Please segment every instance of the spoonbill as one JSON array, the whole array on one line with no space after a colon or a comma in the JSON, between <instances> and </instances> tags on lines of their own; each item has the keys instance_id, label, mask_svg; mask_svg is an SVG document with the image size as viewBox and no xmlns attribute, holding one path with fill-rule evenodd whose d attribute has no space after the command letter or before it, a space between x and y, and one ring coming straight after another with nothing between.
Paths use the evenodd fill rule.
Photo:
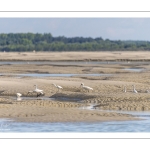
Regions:
<instances>
[{"instance_id":1,"label":"spoonbill","mask_svg":"<svg viewBox=\"0 0 150 150\"><path fill-rule=\"evenodd\" d=\"M59 85L54 84L56 83L51 84L53 85L58 89L57 93L60 89L62 89L64 88Z\"/></svg>"},{"instance_id":2,"label":"spoonbill","mask_svg":"<svg viewBox=\"0 0 150 150\"><path fill-rule=\"evenodd\" d=\"M135 85L131 85L133 86L133 91L134 93L138 93L135 89Z\"/></svg>"},{"instance_id":3,"label":"spoonbill","mask_svg":"<svg viewBox=\"0 0 150 150\"><path fill-rule=\"evenodd\" d=\"M84 83L81 83L80 87L81 87L89 92L91 90L93 90L93 88L86 86L84 86Z\"/></svg>"},{"instance_id":4,"label":"spoonbill","mask_svg":"<svg viewBox=\"0 0 150 150\"><path fill-rule=\"evenodd\" d=\"M37 97L44 94L43 90L37 88L37 85L33 85L35 86L35 90L33 90L33 94L34 92L37 93ZM31 92L31 91L30 90L30 92ZM29 93L29 92L28 91L28 93Z\"/></svg>"}]
</instances>

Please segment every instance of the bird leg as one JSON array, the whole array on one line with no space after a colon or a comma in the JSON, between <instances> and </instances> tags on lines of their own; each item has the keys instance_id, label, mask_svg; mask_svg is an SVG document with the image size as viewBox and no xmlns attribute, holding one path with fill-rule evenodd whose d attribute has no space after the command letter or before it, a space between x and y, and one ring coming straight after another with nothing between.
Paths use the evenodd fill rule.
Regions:
<instances>
[{"instance_id":1,"label":"bird leg","mask_svg":"<svg viewBox=\"0 0 150 150\"><path fill-rule=\"evenodd\" d=\"M31 93L29 92L26 94L29 95Z\"/></svg>"},{"instance_id":2,"label":"bird leg","mask_svg":"<svg viewBox=\"0 0 150 150\"><path fill-rule=\"evenodd\" d=\"M38 97L42 94L40 93L38 94L37 92L37 97Z\"/></svg>"}]
</instances>

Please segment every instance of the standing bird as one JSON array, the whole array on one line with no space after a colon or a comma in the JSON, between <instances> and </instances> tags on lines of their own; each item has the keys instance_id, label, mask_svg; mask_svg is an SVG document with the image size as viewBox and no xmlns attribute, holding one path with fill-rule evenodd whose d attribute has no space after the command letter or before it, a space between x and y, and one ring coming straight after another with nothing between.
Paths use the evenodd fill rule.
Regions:
<instances>
[{"instance_id":1,"label":"standing bird","mask_svg":"<svg viewBox=\"0 0 150 150\"><path fill-rule=\"evenodd\" d=\"M53 83L52 85L53 85L58 89L57 93L60 89L64 89L62 87Z\"/></svg>"},{"instance_id":2,"label":"standing bird","mask_svg":"<svg viewBox=\"0 0 150 150\"><path fill-rule=\"evenodd\" d=\"M84 83L81 83L80 87L81 87L89 92L91 90L93 90L93 88L86 86L84 86Z\"/></svg>"},{"instance_id":3,"label":"standing bird","mask_svg":"<svg viewBox=\"0 0 150 150\"><path fill-rule=\"evenodd\" d=\"M134 93L138 93L135 89L135 85L131 85L133 86L133 91Z\"/></svg>"},{"instance_id":4,"label":"standing bird","mask_svg":"<svg viewBox=\"0 0 150 150\"><path fill-rule=\"evenodd\" d=\"M23 95L21 93L16 93L17 98L19 98Z\"/></svg>"},{"instance_id":5,"label":"standing bird","mask_svg":"<svg viewBox=\"0 0 150 150\"><path fill-rule=\"evenodd\" d=\"M18 100L23 100L21 98L22 94L20 93L16 93L17 99Z\"/></svg>"},{"instance_id":6,"label":"standing bird","mask_svg":"<svg viewBox=\"0 0 150 150\"><path fill-rule=\"evenodd\" d=\"M33 85L35 86L35 90L32 91L36 93L37 93L37 97L39 97L39 96L44 94L43 90L37 88L37 85ZM28 91L28 93L29 93L29 92Z\"/></svg>"}]
</instances>

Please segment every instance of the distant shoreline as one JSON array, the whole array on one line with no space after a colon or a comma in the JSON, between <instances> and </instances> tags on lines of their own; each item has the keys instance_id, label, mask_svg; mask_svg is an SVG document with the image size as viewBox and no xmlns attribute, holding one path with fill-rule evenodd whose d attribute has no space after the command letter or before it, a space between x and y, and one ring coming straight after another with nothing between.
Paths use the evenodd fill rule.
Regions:
<instances>
[{"instance_id":1,"label":"distant shoreline","mask_svg":"<svg viewBox=\"0 0 150 150\"><path fill-rule=\"evenodd\" d=\"M150 52L148 51L121 51L123 52L118 51L110 52L111 51L101 52L103 51L97 52L74 52L75 51L71 52L31 52L0 52L0 61L41 61L58 62L56 61L62 62L67 61L65 62L70 62L77 61L75 62L81 61L85 62L100 61L120 62L125 61L125 62L132 61L145 61L149 62L150 60Z\"/></svg>"}]
</instances>

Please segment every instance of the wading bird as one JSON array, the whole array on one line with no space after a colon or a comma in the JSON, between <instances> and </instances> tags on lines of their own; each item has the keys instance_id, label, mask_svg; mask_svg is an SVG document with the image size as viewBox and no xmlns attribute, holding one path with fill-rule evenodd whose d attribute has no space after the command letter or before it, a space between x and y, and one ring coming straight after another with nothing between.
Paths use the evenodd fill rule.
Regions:
<instances>
[{"instance_id":1,"label":"wading bird","mask_svg":"<svg viewBox=\"0 0 150 150\"><path fill-rule=\"evenodd\" d=\"M23 95L21 93L16 93L17 98L19 98Z\"/></svg>"},{"instance_id":2,"label":"wading bird","mask_svg":"<svg viewBox=\"0 0 150 150\"><path fill-rule=\"evenodd\" d=\"M57 93L60 89L64 89L62 87L53 83L52 85L53 85L58 89Z\"/></svg>"},{"instance_id":3,"label":"wading bird","mask_svg":"<svg viewBox=\"0 0 150 150\"><path fill-rule=\"evenodd\" d=\"M32 93L37 93L37 97L38 97L44 94L43 90L37 88L37 85L33 85L35 86L35 91L34 89ZM27 92L29 93L30 92L31 94L31 91Z\"/></svg>"},{"instance_id":4,"label":"wading bird","mask_svg":"<svg viewBox=\"0 0 150 150\"><path fill-rule=\"evenodd\" d=\"M138 93L135 89L135 85L131 85L133 86L133 91L134 93Z\"/></svg>"},{"instance_id":5,"label":"wading bird","mask_svg":"<svg viewBox=\"0 0 150 150\"><path fill-rule=\"evenodd\" d=\"M84 86L84 83L81 83L80 87L81 87L89 92L91 90L93 90L93 88L86 86Z\"/></svg>"}]
</instances>

